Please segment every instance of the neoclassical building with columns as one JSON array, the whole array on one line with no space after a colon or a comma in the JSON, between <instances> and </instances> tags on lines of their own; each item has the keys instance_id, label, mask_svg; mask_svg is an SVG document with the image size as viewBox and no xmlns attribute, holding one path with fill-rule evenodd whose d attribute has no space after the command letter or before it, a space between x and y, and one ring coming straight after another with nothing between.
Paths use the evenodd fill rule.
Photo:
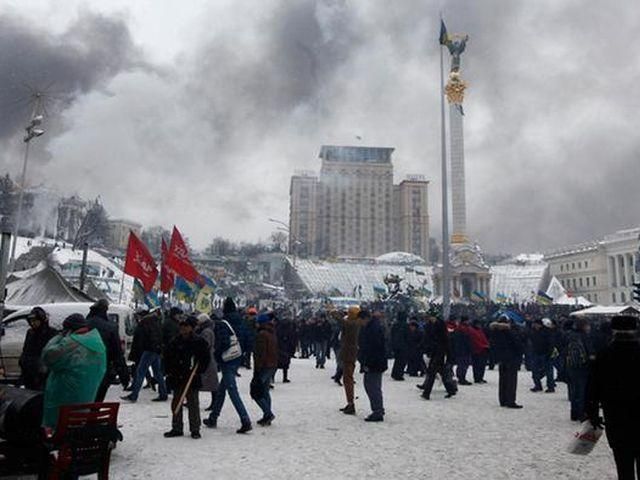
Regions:
<instances>
[{"instance_id":1,"label":"neoclassical building with columns","mask_svg":"<svg viewBox=\"0 0 640 480\"><path fill-rule=\"evenodd\" d=\"M583 296L593 303L604 305L621 305L633 301L633 283L640 280L640 276L636 272L636 256L638 255L640 228L634 228L619 231L606 236L601 240L562 248L545 254L545 261L548 262L550 276L555 276L568 291L576 295Z\"/></svg>"}]
</instances>

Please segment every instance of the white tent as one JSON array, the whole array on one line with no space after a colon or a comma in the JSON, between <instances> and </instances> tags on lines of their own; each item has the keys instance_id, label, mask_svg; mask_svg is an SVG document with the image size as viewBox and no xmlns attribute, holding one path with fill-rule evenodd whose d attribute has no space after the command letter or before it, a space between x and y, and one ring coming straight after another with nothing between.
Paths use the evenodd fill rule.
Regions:
<instances>
[{"instance_id":1,"label":"white tent","mask_svg":"<svg viewBox=\"0 0 640 480\"><path fill-rule=\"evenodd\" d=\"M584 297L580 296L574 297L565 294L558 298L554 298L554 304L559 305L570 305L588 307L594 305Z\"/></svg>"},{"instance_id":2,"label":"white tent","mask_svg":"<svg viewBox=\"0 0 640 480\"><path fill-rule=\"evenodd\" d=\"M551 280L549 286L546 291L546 294L555 300L561 298L566 295L566 291L559 280L554 276Z\"/></svg>"},{"instance_id":3,"label":"white tent","mask_svg":"<svg viewBox=\"0 0 640 480\"><path fill-rule=\"evenodd\" d=\"M632 306L601 306L597 305L592 307L569 314L572 316L579 317L595 315L610 316L625 314L632 315L640 315L640 310Z\"/></svg>"}]
</instances>

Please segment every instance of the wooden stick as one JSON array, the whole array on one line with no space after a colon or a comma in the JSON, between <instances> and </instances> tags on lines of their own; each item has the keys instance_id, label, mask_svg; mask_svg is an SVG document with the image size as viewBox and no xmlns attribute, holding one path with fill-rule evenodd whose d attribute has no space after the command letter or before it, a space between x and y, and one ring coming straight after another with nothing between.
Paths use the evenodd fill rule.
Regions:
<instances>
[{"instance_id":1,"label":"wooden stick","mask_svg":"<svg viewBox=\"0 0 640 480\"><path fill-rule=\"evenodd\" d=\"M198 367L198 363L197 361L192 369L188 380L179 398L179 402L177 402L175 407L173 411L173 415L177 415L183 405L187 393L190 388L195 376Z\"/></svg>"}]
</instances>

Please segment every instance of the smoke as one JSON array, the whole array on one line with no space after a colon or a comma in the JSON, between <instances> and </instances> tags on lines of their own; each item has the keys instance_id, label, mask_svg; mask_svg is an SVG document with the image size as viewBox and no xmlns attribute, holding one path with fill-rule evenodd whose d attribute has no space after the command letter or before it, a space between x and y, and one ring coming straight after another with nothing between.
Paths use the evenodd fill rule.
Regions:
<instances>
[{"instance_id":1,"label":"smoke","mask_svg":"<svg viewBox=\"0 0 640 480\"><path fill-rule=\"evenodd\" d=\"M34 176L91 198L100 193L110 214L168 226L175 222L201 248L215 235L247 240L265 238L273 228L267 218L287 219L289 178L295 170L319 170L318 150L323 143L392 146L397 181L408 173L425 174L431 181L430 213L433 235L440 229L439 70L438 33L441 2L410 0L399 2L356 2L345 0L256 0L252 2L206 2L182 29L189 31L178 56L164 58L162 65L151 65L145 52L152 44L137 45L136 29L155 21L154 30L177 29L172 9L184 8L168 3L165 16L140 14L130 22L111 15L82 14L66 33L56 35L24 26L13 17L0 17L3 46L0 79L0 105L17 97L18 78L52 79L65 101L34 158L42 166ZM469 234L488 251L531 251L589 239L638 223L636 178L640 175L639 144L635 130L638 95L634 82L640 73L640 60L629 52L640 23L640 5L601 5L570 1L511 2L448 0L443 12L449 31L469 33L470 39L462 59L462 75L469 85L465 102L465 129ZM0 118L0 145L11 151L28 112Z\"/></svg>"}]
</instances>

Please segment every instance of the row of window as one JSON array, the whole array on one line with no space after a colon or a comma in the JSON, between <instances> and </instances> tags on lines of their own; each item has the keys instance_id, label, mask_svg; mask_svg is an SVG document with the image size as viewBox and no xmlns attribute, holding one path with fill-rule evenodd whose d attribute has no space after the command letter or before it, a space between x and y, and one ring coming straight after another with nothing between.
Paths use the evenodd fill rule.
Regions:
<instances>
[{"instance_id":1,"label":"row of window","mask_svg":"<svg viewBox=\"0 0 640 480\"><path fill-rule=\"evenodd\" d=\"M576 268L576 264L578 269L587 268L588 268L588 261L585 260L584 262L581 261L576 263L576 262L569 263L560 265L560 271L562 272L566 271L575 270Z\"/></svg>"},{"instance_id":2,"label":"row of window","mask_svg":"<svg viewBox=\"0 0 640 480\"><path fill-rule=\"evenodd\" d=\"M565 289L573 290L577 290L578 288L589 287L593 287L597 286L596 276L592 276L594 277L576 278L563 280L559 280Z\"/></svg>"}]
</instances>

